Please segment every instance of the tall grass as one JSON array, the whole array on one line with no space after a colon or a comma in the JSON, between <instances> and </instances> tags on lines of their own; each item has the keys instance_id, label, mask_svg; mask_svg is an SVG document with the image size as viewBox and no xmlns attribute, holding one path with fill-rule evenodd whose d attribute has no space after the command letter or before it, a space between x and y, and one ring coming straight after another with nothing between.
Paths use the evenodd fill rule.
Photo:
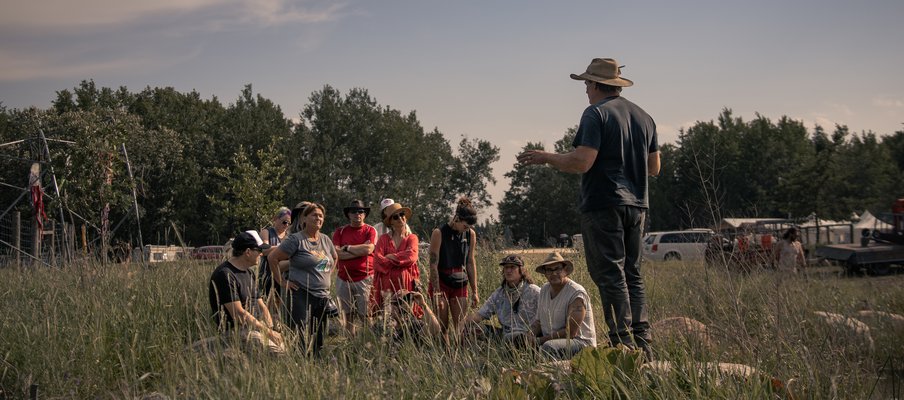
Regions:
<instances>
[{"instance_id":1,"label":"tall grass","mask_svg":"<svg viewBox=\"0 0 904 400\"><path fill-rule=\"evenodd\" d=\"M26 398L30 385L37 385L41 397L92 398L134 398L157 392L175 398L457 398L486 397L505 369L530 370L547 360L532 351L516 353L495 345L459 345L449 350L438 346L391 343L369 332L354 338L330 336L320 359L306 359L293 349L287 357L250 356L223 351L211 354L189 350L193 341L216 335L209 317L206 283L215 263L183 263L158 264L149 267L76 265L63 269L0 269L0 398ZM685 342L654 341L659 359L673 361L674 374L664 377L645 375L619 385L624 398L775 398L776 394L756 383L716 384L716 377L691 373L702 362L715 361L747 364L788 383L798 398L884 398L902 395L901 365L904 361L904 332L888 329L874 330L875 348L870 348L857 336L824 324L812 311L828 311L847 315L864 308L901 313L904 308L904 275L880 278L843 278L823 270L794 277L759 270L749 274L735 274L697 264L670 262L644 265L651 321L682 315L702 321L711 329L715 343L711 350ZM497 264L503 254L483 252L478 258L481 299L486 299L501 279ZM567 253L577 264L572 278L586 287L593 298L598 337L605 338L598 290L592 285L581 254ZM575 398L592 396L566 372L554 372L560 383L560 397ZM545 254L524 254L528 265L536 265Z\"/></svg>"}]
</instances>

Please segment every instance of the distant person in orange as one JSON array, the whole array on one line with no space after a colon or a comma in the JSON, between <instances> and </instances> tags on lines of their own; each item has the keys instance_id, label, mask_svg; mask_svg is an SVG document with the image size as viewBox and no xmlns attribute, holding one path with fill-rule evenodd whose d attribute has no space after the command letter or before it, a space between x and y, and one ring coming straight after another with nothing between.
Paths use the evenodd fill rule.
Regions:
<instances>
[{"instance_id":1,"label":"distant person in orange","mask_svg":"<svg viewBox=\"0 0 904 400\"><path fill-rule=\"evenodd\" d=\"M799 230L795 227L790 227L783 235L782 240L775 245L774 258L774 263L776 270L797 273L798 269L806 267L806 260L802 245L799 240L800 235Z\"/></svg>"}]
</instances>

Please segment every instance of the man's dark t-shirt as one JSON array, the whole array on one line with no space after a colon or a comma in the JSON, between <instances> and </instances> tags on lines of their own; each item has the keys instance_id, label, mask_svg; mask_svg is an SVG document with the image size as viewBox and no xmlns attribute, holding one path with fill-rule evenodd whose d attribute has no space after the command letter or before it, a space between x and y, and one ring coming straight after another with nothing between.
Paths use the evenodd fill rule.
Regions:
<instances>
[{"instance_id":1,"label":"man's dark t-shirt","mask_svg":"<svg viewBox=\"0 0 904 400\"><path fill-rule=\"evenodd\" d=\"M249 271L240 270L229 262L225 261L214 270L209 283L209 300L213 319L220 329L231 329L235 323L224 305L232 302L239 301L245 310L250 310L251 304L257 297L253 274Z\"/></svg>"},{"instance_id":2,"label":"man's dark t-shirt","mask_svg":"<svg viewBox=\"0 0 904 400\"><path fill-rule=\"evenodd\" d=\"M583 113L572 147L585 146L598 150L598 154L592 166L581 178L581 198L580 208L583 213L623 205L648 208L648 175L647 164L648 154L659 150L655 124L652 118L638 106L620 96L612 96L586 108Z\"/></svg>"}]
</instances>

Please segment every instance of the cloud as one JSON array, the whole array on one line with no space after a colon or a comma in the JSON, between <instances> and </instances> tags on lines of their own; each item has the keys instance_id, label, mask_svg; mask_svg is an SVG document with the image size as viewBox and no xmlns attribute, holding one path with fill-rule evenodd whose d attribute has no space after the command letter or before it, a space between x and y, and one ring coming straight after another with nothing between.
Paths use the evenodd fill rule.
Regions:
<instances>
[{"instance_id":1,"label":"cloud","mask_svg":"<svg viewBox=\"0 0 904 400\"><path fill-rule=\"evenodd\" d=\"M292 23L315 23L335 20L341 16L345 3L338 3L314 1L301 2L285 0L164 0L142 1L100 0L36 0L30 1L16 0L4 6L4 11L0 16L0 25L4 31L45 33L50 32L69 32L87 28L100 29L127 25L150 18L168 17L177 18L192 14L205 15L216 15L217 22L230 22L234 24L252 24L270 26ZM226 27L230 25L222 23L212 24L207 21L194 20L193 23L208 26Z\"/></svg>"},{"instance_id":2,"label":"cloud","mask_svg":"<svg viewBox=\"0 0 904 400\"><path fill-rule=\"evenodd\" d=\"M124 54L118 57L96 60L89 59L85 60L57 53L15 54L0 49L0 81L21 81L39 79L69 78L73 77L82 78L94 77L103 73L121 71L139 71L156 69L178 64L194 57L198 54L198 50L186 54L180 57L159 57L148 54Z\"/></svg>"},{"instance_id":3,"label":"cloud","mask_svg":"<svg viewBox=\"0 0 904 400\"><path fill-rule=\"evenodd\" d=\"M872 100L873 105L883 108L904 108L904 100L900 99L893 98L887 97L877 97Z\"/></svg>"},{"instance_id":4,"label":"cloud","mask_svg":"<svg viewBox=\"0 0 904 400\"><path fill-rule=\"evenodd\" d=\"M307 1L275 0L159 0L144 2L109 0L15 0L11 5L4 5L4 11L0 16L0 60L0 81L20 81L50 78L82 78L105 73L149 71L187 61L199 55L206 44L219 40L224 32L239 32L246 37L255 33L284 26L311 31L312 34L296 35L289 33L285 37L304 37L303 49L317 49L328 29L320 25L346 16L346 3L334 3L323 0Z\"/></svg>"}]
</instances>

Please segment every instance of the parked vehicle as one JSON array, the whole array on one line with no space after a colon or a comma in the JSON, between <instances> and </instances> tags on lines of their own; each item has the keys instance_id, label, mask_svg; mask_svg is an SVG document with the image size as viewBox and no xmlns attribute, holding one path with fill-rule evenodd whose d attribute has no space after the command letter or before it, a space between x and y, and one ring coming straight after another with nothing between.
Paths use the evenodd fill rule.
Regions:
<instances>
[{"instance_id":1,"label":"parked vehicle","mask_svg":"<svg viewBox=\"0 0 904 400\"><path fill-rule=\"evenodd\" d=\"M816 256L842 265L848 274L856 274L862 269L873 275L884 275L889 273L892 266L904 266L904 198L896 200L892 207L892 212L879 214L879 219L891 228L864 229L861 234L860 243L827 245L816 248Z\"/></svg>"},{"instance_id":2,"label":"parked vehicle","mask_svg":"<svg viewBox=\"0 0 904 400\"><path fill-rule=\"evenodd\" d=\"M692 230L674 231L652 232L645 235L643 246L643 257L647 260L665 261L674 260L681 260L690 261L703 260L705 255L706 249L714 234L713 230L705 229L690 229Z\"/></svg>"},{"instance_id":3,"label":"parked vehicle","mask_svg":"<svg viewBox=\"0 0 904 400\"><path fill-rule=\"evenodd\" d=\"M190 259L195 260L222 260L226 258L226 255L224 250L224 246L220 245L210 245L206 246L202 246L194 249L190 252Z\"/></svg>"}]
</instances>

